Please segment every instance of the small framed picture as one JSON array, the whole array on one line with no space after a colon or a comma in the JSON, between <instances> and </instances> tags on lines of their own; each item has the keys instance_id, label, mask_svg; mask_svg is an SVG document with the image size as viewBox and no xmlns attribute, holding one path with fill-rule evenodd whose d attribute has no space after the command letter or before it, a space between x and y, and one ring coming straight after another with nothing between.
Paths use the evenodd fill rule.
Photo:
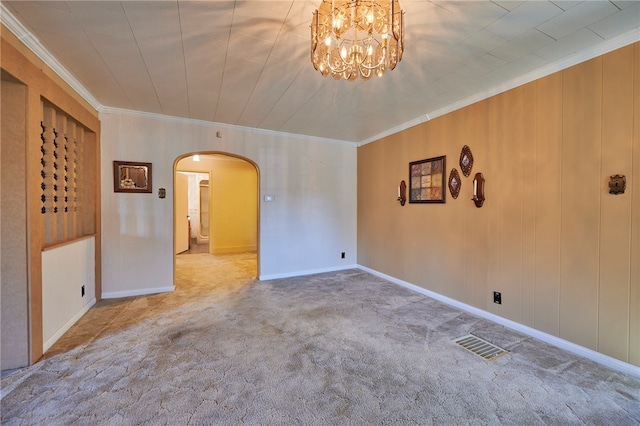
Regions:
<instances>
[{"instance_id":1,"label":"small framed picture","mask_svg":"<svg viewBox=\"0 0 640 426\"><path fill-rule=\"evenodd\" d=\"M445 203L446 189L445 173L446 167L446 155L409 163L409 203Z\"/></svg>"},{"instance_id":2,"label":"small framed picture","mask_svg":"<svg viewBox=\"0 0 640 426\"><path fill-rule=\"evenodd\" d=\"M145 193L152 193L152 163L118 161L113 161L114 173L114 192Z\"/></svg>"}]
</instances>

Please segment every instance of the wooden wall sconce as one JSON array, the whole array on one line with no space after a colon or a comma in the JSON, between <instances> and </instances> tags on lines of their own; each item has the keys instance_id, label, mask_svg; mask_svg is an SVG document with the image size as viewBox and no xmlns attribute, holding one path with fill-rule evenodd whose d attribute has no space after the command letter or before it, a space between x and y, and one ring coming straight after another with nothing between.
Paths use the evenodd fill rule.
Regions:
<instances>
[{"instance_id":1,"label":"wooden wall sconce","mask_svg":"<svg viewBox=\"0 0 640 426\"><path fill-rule=\"evenodd\" d=\"M404 180L402 180L398 188L398 196L397 201L399 201L401 206L404 206L406 202L406 184Z\"/></svg>"},{"instance_id":2,"label":"wooden wall sconce","mask_svg":"<svg viewBox=\"0 0 640 426\"><path fill-rule=\"evenodd\" d=\"M483 177L482 173L476 173L473 182L473 196L472 200L475 204L477 208L482 207L485 199L484 190L485 184L485 180Z\"/></svg>"}]
</instances>

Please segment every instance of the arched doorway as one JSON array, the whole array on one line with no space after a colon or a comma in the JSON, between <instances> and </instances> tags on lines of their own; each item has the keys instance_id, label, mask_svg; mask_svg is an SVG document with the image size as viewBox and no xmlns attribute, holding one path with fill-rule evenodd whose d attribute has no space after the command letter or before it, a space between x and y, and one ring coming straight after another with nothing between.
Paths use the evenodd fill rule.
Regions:
<instances>
[{"instance_id":1,"label":"arched doorway","mask_svg":"<svg viewBox=\"0 0 640 426\"><path fill-rule=\"evenodd\" d=\"M245 263L240 273L250 274L247 278L255 279L259 274L259 170L256 164L245 158L222 152L187 153L174 161L174 284L179 288L177 269L190 254L198 254L209 265L213 264L211 256L216 257L217 261L227 259L242 259ZM247 259L253 259L251 268L247 269L246 264ZM188 261L194 262L193 255Z\"/></svg>"}]
</instances>

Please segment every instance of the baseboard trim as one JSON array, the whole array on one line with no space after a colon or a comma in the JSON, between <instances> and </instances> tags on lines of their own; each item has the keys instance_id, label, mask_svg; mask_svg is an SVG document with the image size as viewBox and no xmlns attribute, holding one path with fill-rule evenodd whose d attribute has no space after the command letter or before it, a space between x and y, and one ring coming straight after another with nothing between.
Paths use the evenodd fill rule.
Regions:
<instances>
[{"instance_id":1,"label":"baseboard trim","mask_svg":"<svg viewBox=\"0 0 640 426\"><path fill-rule=\"evenodd\" d=\"M107 299L127 297L147 295L161 293L170 292L175 291L175 286L170 286L166 287L154 288L132 290L113 292L106 292L102 294L102 299Z\"/></svg>"},{"instance_id":2,"label":"baseboard trim","mask_svg":"<svg viewBox=\"0 0 640 426\"><path fill-rule=\"evenodd\" d=\"M332 272L350 269L358 268L358 265L352 264L351 265L318 269L292 272L284 273L280 274L260 275L258 279L261 281L266 281L276 279L289 278L308 275L330 272Z\"/></svg>"},{"instance_id":3,"label":"baseboard trim","mask_svg":"<svg viewBox=\"0 0 640 426\"><path fill-rule=\"evenodd\" d=\"M534 338L567 351L583 357L612 369L633 377L640 378L640 367L619 360L560 338L524 325L453 299L415 285L361 265L357 265L357 268L401 286L475 315L486 319Z\"/></svg>"},{"instance_id":4,"label":"baseboard trim","mask_svg":"<svg viewBox=\"0 0 640 426\"><path fill-rule=\"evenodd\" d=\"M67 331L87 312L94 306L96 302L95 297L86 304L75 314L59 329L48 339L43 343L43 354Z\"/></svg>"}]
</instances>

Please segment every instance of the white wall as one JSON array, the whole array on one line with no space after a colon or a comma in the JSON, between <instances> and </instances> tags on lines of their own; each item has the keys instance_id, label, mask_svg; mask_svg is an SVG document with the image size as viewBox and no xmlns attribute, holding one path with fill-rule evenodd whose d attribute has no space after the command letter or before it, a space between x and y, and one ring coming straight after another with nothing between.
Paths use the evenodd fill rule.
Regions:
<instances>
[{"instance_id":1,"label":"white wall","mask_svg":"<svg viewBox=\"0 0 640 426\"><path fill-rule=\"evenodd\" d=\"M95 237L90 237L47 250L42 252L42 304L43 326L43 352L47 351L61 336L95 304ZM85 290L84 295L80 292L83 285Z\"/></svg>"},{"instance_id":2,"label":"white wall","mask_svg":"<svg viewBox=\"0 0 640 426\"><path fill-rule=\"evenodd\" d=\"M265 279L345 268L356 264L356 147L349 143L184 120L118 110L100 112L101 128L102 188L102 278L103 298L172 290L174 284L173 261L173 162L181 155L197 152L224 152L238 155L257 163L260 174L260 196L259 277ZM113 160L152 162L153 194L113 193ZM158 188L167 188L167 199L158 199ZM266 194L274 196L273 202L263 202ZM341 260L340 253L346 251L346 258Z\"/></svg>"}]
</instances>

